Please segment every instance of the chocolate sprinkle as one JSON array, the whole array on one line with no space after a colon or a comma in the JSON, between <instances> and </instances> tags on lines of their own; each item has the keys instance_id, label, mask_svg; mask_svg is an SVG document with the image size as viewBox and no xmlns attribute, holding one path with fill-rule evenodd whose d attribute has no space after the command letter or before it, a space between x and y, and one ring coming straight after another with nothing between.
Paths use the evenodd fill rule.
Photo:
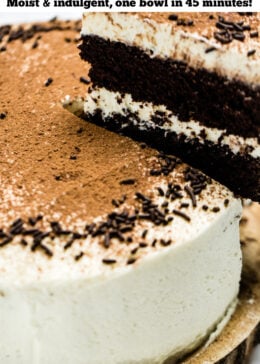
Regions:
<instances>
[{"instance_id":1,"label":"chocolate sprinkle","mask_svg":"<svg viewBox=\"0 0 260 364\"><path fill-rule=\"evenodd\" d=\"M205 50L206 55L208 53L210 53L216 50L217 48L213 46L208 48Z\"/></svg>"},{"instance_id":2,"label":"chocolate sprinkle","mask_svg":"<svg viewBox=\"0 0 260 364\"><path fill-rule=\"evenodd\" d=\"M39 246L47 256L51 257L53 256L53 252L45 245L41 244Z\"/></svg>"},{"instance_id":3,"label":"chocolate sprinkle","mask_svg":"<svg viewBox=\"0 0 260 364\"><path fill-rule=\"evenodd\" d=\"M23 230L23 225L24 223L22 219L20 218L16 220L12 223L12 224L9 230L9 234L12 235L18 235L22 233L24 229Z\"/></svg>"},{"instance_id":4,"label":"chocolate sprinkle","mask_svg":"<svg viewBox=\"0 0 260 364\"><path fill-rule=\"evenodd\" d=\"M50 76L45 82L44 84L47 88L53 81L53 80Z\"/></svg>"},{"instance_id":5,"label":"chocolate sprinkle","mask_svg":"<svg viewBox=\"0 0 260 364\"><path fill-rule=\"evenodd\" d=\"M40 231L37 229L29 229L27 230L23 230L22 235L27 236L28 235L32 235L33 237L33 235L38 233Z\"/></svg>"},{"instance_id":6,"label":"chocolate sprinkle","mask_svg":"<svg viewBox=\"0 0 260 364\"><path fill-rule=\"evenodd\" d=\"M136 260L136 258L132 258L132 257L128 259L127 262L128 265L134 264Z\"/></svg>"},{"instance_id":7,"label":"chocolate sprinkle","mask_svg":"<svg viewBox=\"0 0 260 364\"><path fill-rule=\"evenodd\" d=\"M118 201L114 199L113 198L111 202L112 204L112 205L118 208L120 205Z\"/></svg>"},{"instance_id":8,"label":"chocolate sprinkle","mask_svg":"<svg viewBox=\"0 0 260 364\"><path fill-rule=\"evenodd\" d=\"M37 222L43 219L43 216L41 214L37 215L34 219L33 217L29 217L28 222L31 226L35 226Z\"/></svg>"},{"instance_id":9,"label":"chocolate sprinkle","mask_svg":"<svg viewBox=\"0 0 260 364\"><path fill-rule=\"evenodd\" d=\"M123 185L131 185L135 184L136 180L132 178L128 178L130 179L127 179L120 181L120 184Z\"/></svg>"},{"instance_id":10,"label":"chocolate sprinkle","mask_svg":"<svg viewBox=\"0 0 260 364\"><path fill-rule=\"evenodd\" d=\"M60 234L60 233L62 229L60 223L55 221L52 221L50 224L51 227L54 233L59 234Z\"/></svg>"},{"instance_id":11,"label":"chocolate sprinkle","mask_svg":"<svg viewBox=\"0 0 260 364\"><path fill-rule=\"evenodd\" d=\"M75 238L74 240L72 236L65 245L64 248L64 250L66 250L71 247L75 240Z\"/></svg>"},{"instance_id":12,"label":"chocolate sprinkle","mask_svg":"<svg viewBox=\"0 0 260 364\"><path fill-rule=\"evenodd\" d=\"M160 242L161 245L165 247L170 245L171 244L171 240L167 240L167 241L163 239L161 239Z\"/></svg>"},{"instance_id":13,"label":"chocolate sprinkle","mask_svg":"<svg viewBox=\"0 0 260 364\"><path fill-rule=\"evenodd\" d=\"M137 197L135 198L142 200L142 201L146 201L151 202L151 200L146 197L141 193L140 192L136 192L135 196Z\"/></svg>"},{"instance_id":14,"label":"chocolate sprinkle","mask_svg":"<svg viewBox=\"0 0 260 364\"><path fill-rule=\"evenodd\" d=\"M85 84L88 85L92 82L88 79L82 76L81 76L79 80L80 80L80 82Z\"/></svg>"},{"instance_id":15,"label":"chocolate sprinkle","mask_svg":"<svg viewBox=\"0 0 260 364\"><path fill-rule=\"evenodd\" d=\"M233 23L233 25L234 29L240 32L243 32L244 29L243 26L237 23Z\"/></svg>"},{"instance_id":16,"label":"chocolate sprinkle","mask_svg":"<svg viewBox=\"0 0 260 364\"><path fill-rule=\"evenodd\" d=\"M145 229L142 233L142 237L144 240L148 232L147 228L146 231Z\"/></svg>"},{"instance_id":17,"label":"chocolate sprinkle","mask_svg":"<svg viewBox=\"0 0 260 364\"><path fill-rule=\"evenodd\" d=\"M104 244L103 244L106 249L109 248L110 244L110 236L109 232L106 232L105 237Z\"/></svg>"},{"instance_id":18,"label":"chocolate sprinkle","mask_svg":"<svg viewBox=\"0 0 260 364\"><path fill-rule=\"evenodd\" d=\"M237 13L241 16L252 16L253 14L253 12L239 12Z\"/></svg>"},{"instance_id":19,"label":"chocolate sprinkle","mask_svg":"<svg viewBox=\"0 0 260 364\"><path fill-rule=\"evenodd\" d=\"M111 259L106 258L102 259L102 261L103 263L108 265L116 263L116 260L115 259Z\"/></svg>"},{"instance_id":20,"label":"chocolate sprinkle","mask_svg":"<svg viewBox=\"0 0 260 364\"><path fill-rule=\"evenodd\" d=\"M155 247L157 242L157 239L154 239L152 243L152 247Z\"/></svg>"},{"instance_id":21,"label":"chocolate sprinkle","mask_svg":"<svg viewBox=\"0 0 260 364\"><path fill-rule=\"evenodd\" d=\"M219 29L233 29L233 24L222 22L216 22L216 27Z\"/></svg>"},{"instance_id":22,"label":"chocolate sprinkle","mask_svg":"<svg viewBox=\"0 0 260 364\"><path fill-rule=\"evenodd\" d=\"M168 19L172 21L177 21L178 19L178 15L176 14L173 14L169 15Z\"/></svg>"},{"instance_id":23,"label":"chocolate sprinkle","mask_svg":"<svg viewBox=\"0 0 260 364\"><path fill-rule=\"evenodd\" d=\"M248 50L247 56L249 57L255 54L256 52L256 50L254 49L249 51Z\"/></svg>"},{"instance_id":24,"label":"chocolate sprinkle","mask_svg":"<svg viewBox=\"0 0 260 364\"><path fill-rule=\"evenodd\" d=\"M254 31L250 33L250 37L253 38L257 38L259 35L258 31Z\"/></svg>"},{"instance_id":25,"label":"chocolate sprinkle","mask_svg":"<svg viewBox=\"0 0 260 364\"><path fill-rule=\"evenodd\" d=\"M139 248L138 246L136 247L135 248L131 250L131 254L134 255L136 254Z\"/></svg>"},{"instance_id":26,"label":"chocolate sprinkle","mask_svg":"<svg viewBox=\"0 0 260 364\"><path fill-rule=\"evenodd\" d=\"M190 197L191 198L193 207L196 207L197 205L196 199L193 189L189 186L187 184L184 188L187 193Z\"/></svg>"},{"instance_id":27,"label":"chocolate sprinkle","mask_svg":"<svg viewBox=\"0 0 260 364\"><path fill-rule=\"evenodd\" d=\"M140 248L145 248L149 245L148 244L144 242L140 242L139 245Z\"/></svg>"},{"instance_id":28,"label":"chocolate sprinkle","mask_svg":"<svg viewBox=\"0 0 260 364\"><path fill-rule=\"evenodd\" d=\"M84 253L82 252L79 253L79 254L75 256L75 261L77 261L81 259L83 257Z\"/></svg>"},{"instance_id":29,"label":"chocolate sprinkle","mask_svg":"<svg viewBox=\"0 0 260 364\"><path fill-rule=\"evenodd\" d=\"M194 24L195 23L191 20L179 19L177 19L177 23L175 23L179 26L193 26Z\"/></svg>"},{"instance_id":30,"label":"chocolate sprinkle","mask_svg":"<svg viewBox=\"0 0 260 364\"><path fill-rule=\"evenodd\" d=\"M169 202L168 201L164 201L161 206L163 208L167 208L169 204Z\"/></svg>"},{"instance_id":31,"label":"chocolate sprinkle","mask_svg":"<svg viewBox=\"0 0 260 364\"><path fill-rule=\"evenodd\" d=\"M3 240L2 241L0 244L0 248L1 248L8 244L12 241L13 237L12 236L8 236Z\"/></svg>"},{"instance_id":32,"label":"chocolate sprinkle","mask_svg":"<svg viewBox=\"0 0 260 364\"><path fill-rule=\"evenodd\" d=\"M29 217L28 222L31 226L35 226L37 222L37 220L35 218L31 217Z\"/></svg>"},{"instance_id":33,"label":"chocolate sprinkle","mask_svg":"<svg viewBox=\"0 0 260 364\"><path fill-rule=\"evenodd\" d=\"M223 44L227 44L232 42L232 35L231 37L230 33L226 32L225 33L215 32L214 35L215 39L222 43Z\"/></svg>"},{"instance_id":34,"label":"chocolate sprinkle","mask_svg":"<svg viewBox=\"0 0 260 364\"><path fill-rule=\"evenodd\" d=\"M251 26L249 25L243 25L243 30L250 31L251 30Z\"/></svg>"},{"instance_id":35,"label":"chocolate sprinkle","mask_svg":"<svg viewBox=\"0 0 260 364\"><path fill-rule=\"evenodd\" d=\"M0 229L0 238L4 238L8 235L2 230L4 229Z\"/></svg>"},{"instance_id":36,"label":"chocolate sprinkle","mask_svg":"<svg viewBox=\"0 0 260 364\"><path fill-rule=\"evenodd\" d=\"M37 40L35 40L35 41L32 45L32 49L33 49L37 48L39 44Z\"/></svg>"},{"instance_id":37,"label":"chocolate sprinkle","mask_svg":"<svg viewBox=\"0 0 260 364\"><path fill-rule=\"evenodd\" d=\"M174 214L181 217L187 221L190 222L191 220L189 216L182 212L174 209L172 212Z\"/></svg>"},{"instance_id":38,"label":"chocolate sprinkle","mask_svg":"<svg viewBox=\"0 0 260 364\"><path fill-rule=\"evenodd\" d=\"M82 134L83 130L84 131L83 127L81 127L77 130L77 134Z\"/></svg>"},{"instance_id":39,"label":"chocolate sprinkle","mask_svg":"<svg viewBox=\"0 0 260 364\"><path fill-rule=\"evenodd\" d=\"M28 245L28 242L24 239L21 240L21 245L26 246Z\"/></svg>"},{"instance_id":40,"label":"chocolate sprinkle","mask_svg":"<svg viewBox=\"0 0 260 364\"><path fill-rule=\"evenodd\" d=\"M229 204L229 199L225 199L224 201L224 205L226 208Z\"/></svg>"},{"instance_id":41,"label":"chocolate sprinkle","mask_svg":"<svg viewBox=\"0 0 260 364\"><path fill-rule=\"evenodd\" d=\"M232 33L232 37L235 39L240 41L244 41L245 37L245 35L243 33L237 32L236 33Z\"/></svg>"},{"instance_id":42,"label":"chocolate sprinkle","mask_svg":"<svg viewBox=\"0 0 260 364\"><path fill-rule=\"evenodd\" d=\"M163 197L164 196L164 192L162 188L160 187L157 188L157 189L159 193L159 195Z\"/></svg>"},{"instance_id":43,"label":"chocolate sprinkle","mask_svg":"<svg viewBox=\"0 0 260 364\"><path fill-rule=\"evenodd\" d=\"M20 225L19 225L12 227L9 231L10 234L13 235L18 235L22 233L23 232L23 228L22 224Z\"/></svg>"},{"instance_id":44,"label":"chocolate sprinkle","mask_svg":"<svg viewBox=\"0 0 260 364\"><path fill-rule=\"evenodd\" d=\"M9 25L3 25L5 26L0 26L0 43L3 40L4 36L8 35L11 29L11 26Z\"/></svg>"},{"instance_id":45,"label":"chocolate sprinkle","mask_svg":"<svg viewBox=\"0 0 260 364\"><path fill-rule=\"evenodd\" d=\"M18 226L22 224L23 224L23 220L20 218L16 219L11 225L11 228Z\"/></svg>"},{"instance_id":46,"label":"chocolate sprinkle","mask_svg":"<svg viewBox=\"0 0 260 364\"><path fill-rule=\"evenodd\" d=\"M189 203L181 203L180 208L185 208L189 207Z\"/></svg>"}]
</instances>

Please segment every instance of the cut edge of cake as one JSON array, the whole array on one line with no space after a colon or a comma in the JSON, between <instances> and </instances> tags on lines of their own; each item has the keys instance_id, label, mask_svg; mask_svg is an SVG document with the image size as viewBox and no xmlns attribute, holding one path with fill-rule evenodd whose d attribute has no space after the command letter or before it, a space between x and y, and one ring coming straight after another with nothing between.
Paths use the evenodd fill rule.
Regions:
<instances>
[{"instance_id":1,"label":"cut edge of cake","mask_svg":"<svg viewBox=\"0 0 260 364\"><path fill-rule=\"evenodd\" d=\"M179 156L192 165L226 185L238 195L260 201L260 158L258 109L257 102L260 97L260 89L255 73L260 68L260 64L257 50L251 58L247 53L248 49L254 45L258 51L260 44L256 35L258 15L241 17L230 14L225 19L224 14L215 14L211 20L209 14L185 14L186 18L185 23L189 17L195 20L191 27L186 24L169 21L170 15L144 13L138 14L96 13L83 15L81 57L92 65L89 75L93 84L89 89L84 105L85 119L145 142L157 148ZM227 44L219 42L211 52L207 51L208 42L218 42L216 35L218 27L241 28L243 38L240 42L235 37ZM186 90L190 84L191 94L182 94L181 88L171 87L171 78L170 74L180 80ZM224 62L222 54L230 56L232 52L243 59L246 64L241 61L236 67L233 62ZM230 74L222 75L220 71L231 65L236 75L233 80ZM181 42L172 41L171 45L160 40L174 37L182 33ZM210 94L212 100L216 101L220 112L219 116L210 103ZM192 48L185 45L186 38L190 38L198 53ZM238 71L251 75L253 79L245 81ZM157 52L159 46L165 48L167 44L172 53L167 53L165 49ZM222 105L218 93L220 89L224 100ZM195 66L192 61L192 57L199 58ZM188 73L195 76L189 78L185 78ZM140 32L142 24L146 31ZM215 89L214 97L210 93ZM202 97L200 102L198 97L201 93ZM189 103L192 107L189 115ZM206 60L206 65L199 59ZM186 103L180 100L188 99ZM167 29L162 33L161 28ZM199 34L204 40L199 39Z\"/></svg>"}]
</instances>

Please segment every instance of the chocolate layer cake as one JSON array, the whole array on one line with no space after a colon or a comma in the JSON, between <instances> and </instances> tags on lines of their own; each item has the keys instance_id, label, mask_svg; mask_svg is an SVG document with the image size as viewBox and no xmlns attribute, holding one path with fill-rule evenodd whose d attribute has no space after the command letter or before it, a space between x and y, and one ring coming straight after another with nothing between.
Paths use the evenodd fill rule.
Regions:
<instances>
[{"instance_id":1,"label":"chocolate layer cake","mask_svg":"<svg viewBox=\"0 0 260 364\"><path fill-rule=\"evenodd\" d=\"M238 224L242 206L228 189L178 159L79 119L62 108L60 100L69 94L72 98L85 92L87 71L77 52L78 23L54 21L44 24L0 28L1 40L0 66L0 150L1 156L0 223L0 362L6 364L78 364L167 363L172 362L217 336L229 320L236 306L241 270L241 257ZM257 299L253 288L241 296L231 327L222 337L228 350L205 349L203 362L220 363L237 346L256 333L257 319ZM237 334L232 344L228 341L233 329ZM235 322L243 322L242 334ZM249 351L244 351L243 360L248 356ZM190 360L197 360L195 353Z\"/></svg>"},{"instance_id":2,"label":"chocolate layer cake","mask_svg":"<svg viewBox=\"0 0 260 364\"><path fill-rule=\"evenodd\" d=\"M87 13L83 16L81 57L91 63L90 77L92 82L92 87L85 100L84 111L88 119L146 142L160 149L177 155L227 186L238 195L260 201L260 148L259 143L260 111L260 44L258 35L259 21L259 14L243 15L235 14L181 13L177 15L166 13Z\"/></svg>"}]
</instances>

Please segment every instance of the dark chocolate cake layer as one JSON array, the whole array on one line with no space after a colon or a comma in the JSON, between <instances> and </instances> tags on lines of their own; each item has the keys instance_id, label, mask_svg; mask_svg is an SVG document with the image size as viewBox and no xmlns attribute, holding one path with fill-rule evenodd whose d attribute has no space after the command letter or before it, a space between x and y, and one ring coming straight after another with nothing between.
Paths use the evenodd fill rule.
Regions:
<instances>
[{"instance_id":1,"label":"dark chocolate cake layer","mask_svg":"<svg viewBox=\"0 0 260 364\"><path fill-rule=\"evenodd\" d=\"M221 146L208 141L203 144L196 139L188 139L183 135L179 135L174 132L170 132L166 134L160 127L140 130L136 127L134 122L128 122L135 120L139 122L134 114L127 117L122 117L122 115L114 114L112 119L109 117L105 119L102 115L100 110L97 110L95 114L85 114L86 120L94 122L96 124L104 126L109 129L131 137L136 140L145 142L149 145L165 152L176 155L184 159L192 165L202 170L234 191L237 195L252 199L256 201L260 201L260 180L259 159L254 158L249 155L234 154L226 147Z\"/></svg>"},{"instance_id":2,"label":"dark chocolate cake layer","mask_svg":"<svg viewBox=\"0 0 260 364\"><path fill-rule=\"evenodd\" d=\"M229 80L215 73L202 69L195 69L190 67L183 61L164 60L157 57L151 58L144 52L136 47L117 42L106 40L94 35L83 36L83 41L79 48L82 59L91 63L90 75L93 85L122 93L130 93L134 101L148 101L158 105L163 104L183 121L187 121L191 118L198 120L203 125L213 128L225 129L228 134L233 134L245 137L255 137L260 135L260 86L254 89L243 83L235 80Z\"/></svg>"}]
</instances>

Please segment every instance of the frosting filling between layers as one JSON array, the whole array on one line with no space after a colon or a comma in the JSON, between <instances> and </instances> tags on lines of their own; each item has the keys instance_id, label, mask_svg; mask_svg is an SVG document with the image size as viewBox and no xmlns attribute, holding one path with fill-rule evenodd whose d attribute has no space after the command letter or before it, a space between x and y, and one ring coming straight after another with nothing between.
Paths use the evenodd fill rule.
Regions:
<instances>
[{"instance_id":1,"label":"frosting filling between layers","mask_svg":"<svg viewBox=\"0 0 260 364\"><path fill-rule=\"evenodd\" d=\"M227 146L233 154L245 153L255 158L260 158L260 146L256 138L244 138L237 135L226 134L226 130L207 127L202 125L196 120L190 120L186 122L180 121L177 115L175 115L163 105L156 105L150 102L138 102L133 100L131 94L121 94L117 92L110 91L104 88L95 88L88 91L84 106L84 112L87 114L94 114L97 109L101 111L104 119L113 117L113 115L118 114L128 118L129 122L141 129L159 128L166 132L173 132L185 135L186 138L197 138L199 142L203 144L206 140L222 146ZM68 105L70 102L70 98L64 102Z\"/></svg>"}]
</instances>

